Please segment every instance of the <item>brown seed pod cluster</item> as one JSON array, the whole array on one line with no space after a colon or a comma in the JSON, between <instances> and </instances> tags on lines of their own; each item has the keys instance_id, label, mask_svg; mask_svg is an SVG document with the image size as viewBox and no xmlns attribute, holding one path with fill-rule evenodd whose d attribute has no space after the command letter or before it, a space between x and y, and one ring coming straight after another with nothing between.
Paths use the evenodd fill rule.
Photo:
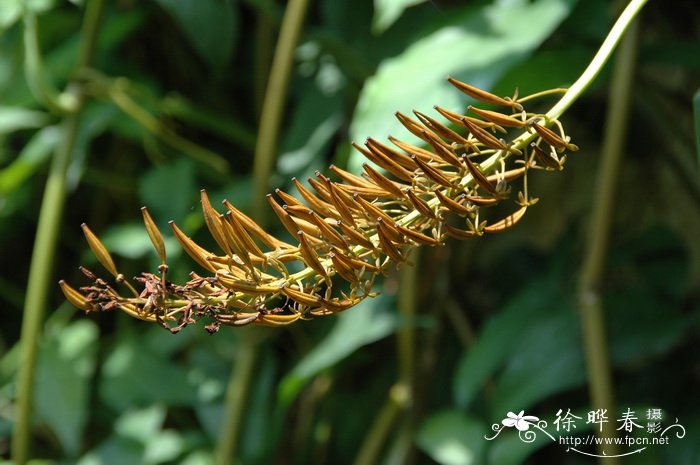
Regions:
<instances>
[{"instance_id":1,"label":"brown seed pod cluster","mask_svg":"<svg viewBox=\"0 0 700 465\"><path fill-rule=\"evenodd\" d=\"M309 187L294 178L298 197L278 189L267 197L273 211L294 240L288 243L271 235L227 200L222 212L213 207L205 191L200 192L205 224L220 250L216 252L202 248L171 221L172 232L188 255L209 273L206 277L192 273L190 281L180 286L168 280L164 239L146 208L142 210L146 230L162 262L158 274L143 273L130 282L119 272L107 249L85 224L83 228L88 243L98 260L114 278L113 285L83 268L91 284L76 290L61 280L61 288L70 303L88 312L120 309L139 319L156 322L174 333L204 317L207 331L214 332L222 325L238 326L250 324L285 325L300 319L342 312L372 294L373 281L391 265L407 262L413 247L442 245L446 237L462 239L505 231L518 222L535 200L527 192L527 174L532 169L561 170L566 157L561 152L578 150L564 134L561 124L540 114L527 113L517 98L503 98L449 77L454 87L478 101L506 111L469 107L465 116L436 106L437 113L449 122L445 125L429 115L414 110L414 115L395 114L404 127L423 142L420 147L389 137L388 144L371 138L362 145L353 144L371 163L364 164L360 176L331 165L331 176L318 172L308 180ZM517 210L493 218L493 207L512 195L514 185L518 185Z\"/></svg>"}]
</instances>

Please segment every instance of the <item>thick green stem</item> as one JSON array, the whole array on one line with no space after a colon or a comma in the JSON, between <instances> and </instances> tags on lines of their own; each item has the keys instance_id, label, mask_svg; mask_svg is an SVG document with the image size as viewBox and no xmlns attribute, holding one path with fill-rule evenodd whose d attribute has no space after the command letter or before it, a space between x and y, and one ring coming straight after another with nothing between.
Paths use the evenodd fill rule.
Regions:
<instances>
[{"instance_id":1,"label":"thick green stem","mask_svg":"<svg viewBox=\"0 0 700 465\"><path fill-rule=\"evenodd\" d=\"M409 401L409 387L402 382L399 382L390 389L388 398L376 417L374 423L368 432L362 445L354 461L354 465L372 465L378 462L380 454L388 439L389 435L394 429L397 420L401 413L405 410L406 406Z\"/></svg>"},{"instance_id":2,"label":"thick green stem","mask_svg":"<svg viewBox=\"0 0 700 465\"><path fill-rule=\"evenodd\" d=\"M44 313L46 305L59 229L65 201L66 173L76 141L80 123L80 116L83 105L83 95L79 84L73 82L69 87L66 94L75 105L70 107L72 112L65 117L62 126L62 140L55 153L48 176L42 202L30 267L22 324L20 344L20 360L17 378L16 397L16 421L13 429L12 446L12 457L14 465L24 465L28 459L31 427L31 419L34 377ZM88 66L91 61L104 5L104 0L94 0L87 3L80 50L77 65L78 69Z\"/></svg>"},{"instance_id":3,"label":"thick green stem","mask_svg":"<svg viewBox=\"0 0 700 465\"><path fill-rule=\"evenodd\" d=\"M244 335L233 364L231 375L229 380L225 399L223 421L220 429L216 452L216 465L228 465L234 462L238 447L238 442L243 418L247 410L246 404L254 372L258 349L261 338L257 328L249 328L248 332Z\"/></svg>"},{"instance_id":4,"label":"thick green stem","mask_svg":"<svg viewBox=\"0 0 700 465\"><path fill-rule=\"evenodd\" d=\"M292 68L295 48L297 44L308 6L308 0L291 0L288 4L282 24L276 48L264 99L253 168L254 191L253 196L254 207L253 212L256 220L264 223L264 214L267 210L265 197L269 188L269 178L275 161L282 115L287 95L287 90Z\"/></svg>"},{"instance_id":5,"label":"thick green stem","mask_svg":"<svg viewBox=\"0 0 700 465\"><path fill-rule=\"evenodd\" d=\"M612 217L616 196L616 187L621 158L628 127L628 120L636 59L638 30L637 23L633 22L630 26L626 36L622 42L613 72L608 111L606 119L600 166L596 186L586 252L582 266L579 287L579 303L585 353L588 372L591 402L593 409L606 409L609 416L614 414L614 392L606 336L604 311L599 288L604 275ZM600 446L599 454L615 455L610 448ZM604 463L614 465L620 462L618 458L606 458ZM606 436L614 435L614 430L605 432Z\"/></svg>"}]
</instances>

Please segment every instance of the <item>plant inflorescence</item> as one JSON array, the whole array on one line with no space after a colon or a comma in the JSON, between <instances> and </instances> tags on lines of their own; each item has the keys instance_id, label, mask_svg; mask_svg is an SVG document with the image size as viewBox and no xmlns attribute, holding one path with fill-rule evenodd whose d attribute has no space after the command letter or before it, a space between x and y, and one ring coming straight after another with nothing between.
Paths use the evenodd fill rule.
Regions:
<instances>
[{"instance_id":1,"label":"plant inflorescence","mask_svg":"<svg viewBox=\"0 0 700 465\"><path fill-rule=\"evenodd\" d=\"M395 115L409 131L423 141L422 147L389 137L389 144L370 138L363 145L353 144L371 163L364 164L361 176L331 165L332 178L318 171L308 181L310 188L294 178L298 197L278 189L266 198L276 215L294 240L288 242L273 236L227 200L223 214L213 207L205 191L200 192L205 223L221 253L207 251L184 233L174 222L170 222L174 235L188 255L208 272L205 276L193 272L184 285L169 281L164 239L145 206L142 210L146 230L162 262L157 274L145 272L129 281L118 270L107 249L86 225L82 226L88 243L98 260L114 279L114 284L81 267L91 283L77 290L61 280L61 289L72 304L88 312L119 309L136 318L158 323L174 333L204 317L207 331L214 332L222 325L239 326L250 324L285 325L303 319L345 311L372 294L373 282L392 264L406 263L414 246L441 246L447 237L463 239L505 231L517 223L537 200L528 193L527 176L531 170L562 170L565 150L577 151L558 120L546 115L527 112L522 105L533 99L561 91L557 89L519 98L500 97L449 77L449 82L466 95L499 111L469 106L466 115L435 106L435 110L447 124L416 110L412 116L399 113ZM505 213L496 205L514 196L517 204Z\"/></svg>"}]
</instances>

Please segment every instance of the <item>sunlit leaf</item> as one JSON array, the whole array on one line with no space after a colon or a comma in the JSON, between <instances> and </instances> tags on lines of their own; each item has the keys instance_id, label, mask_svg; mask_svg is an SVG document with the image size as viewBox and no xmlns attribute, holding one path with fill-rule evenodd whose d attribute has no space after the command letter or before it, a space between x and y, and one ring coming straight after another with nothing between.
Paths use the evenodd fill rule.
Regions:
<instances>
[{"instance_id":1,"label":"sunlit leaf","mask_svg":"<svg viewBox=\"0 0 700 465\"><path fill-rule=\"evenodd\" d=\"M406 8L425 2L425 0L374 0L375 13L373 19L372 29L375 34L380 34L391 26L401 15Z\"/></svg>"},{"instance_id":2,"label":"sunlit leaf","mask_svg":"<svg viewBox=\"0 0 700 465\"><path fill-rule=\"evenodd\" d=\"M10 133L18 130L36 128L46 125L50 119L46 113L34 110L16 107L0 106L0 134Z\"/></svg>"},{"instance_id":3,"label":"sunlit leaf","mask_svg":"<svg viewBox=\"0 0 700 465\"><path fill-rule=\"evenodd\" d=\"M477 7L469 6L445 19L441 27L413 44L398 56L384 60L375 75L365 83L357 105L350 130L351 139L361 141L368 137L383 138L390 134L405 136L405 132L395 119L387 116L387 109L408 114L414 109L427 112L436 104L453 111L462 110L466 103L462 96L444 79L449 75L481 88L489 89L506 70L525 59L566 17L575 0L541 0L535 1L515 0L496 2ZM352 168L360 172L360 156L352 158Z\"/></svg>"},{"instance_id":4,"label":"sunlit leaf","mask_svg":"<svg viewBox=\"0 0 700 465\"><path fill-rule=\"evenodd\" d=\"M55 329L45 341L40 351L35 388L35 399L38 418L46 422L55 433L65 451L73 457L80 451L84 428L88 418L89 384L94 371L97 347L98 329L92 321L82 319L62 328Z\"/></svg>"},{"instance_id":5,"label":"sunlit leaf","mask_svg":"<svg viewBox=\"0 0 700 465\"><path fill-rule=\"evenodd\" d=\"M392 298L385 295L372 299L366 299L350 311L339 315L337 322L329 334L315 346L313 350L303 358L289 374L284 377L279 387L278 396L281 403L286 404L290 403L299 391L309 379L319 372L336 364L359 348L385 337L394 332L398 326L398 320L396 315L385 310Z\"/></svg>"},{"instance_id":6,"label":"sunlit leaf","mask_svg":"<svg viewBox=\"0 0 700 465\"><path fill-rule=\"evenodd\" d=\"M417 433L416 441L420 449L428 455L436 462L441 465L479 465L484 463L483 456L484 450L487 443L483 437L487 432L485 425L480 421L472 417L467 416L456 410L435 413L426 419L420 427Z\"/></svg>"},{"instance_id":7,"label":"sunlit leaf","mask_svg":"<svg viewBox=\"0 0 700 465\"><path fill-rule=\"evenodd\" d=\"M234 48L234 42L238 26L237 10L233 0L156 0L174 19L198 54L215 68L220 68L228 61Z\"/></svg>"}]
</instances>

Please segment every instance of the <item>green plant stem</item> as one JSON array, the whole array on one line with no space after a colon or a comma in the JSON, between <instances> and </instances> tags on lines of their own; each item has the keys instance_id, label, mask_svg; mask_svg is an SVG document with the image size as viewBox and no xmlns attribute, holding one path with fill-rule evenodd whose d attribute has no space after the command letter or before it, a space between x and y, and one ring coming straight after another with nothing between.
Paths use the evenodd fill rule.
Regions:
<instances>
[{"instance_id":1,"label":"green plant stem","mask_svg":"<svg viewBox=\"0 0 700 465\"><path fill-rule=\"evenodd\" d=\"M293 54L301 29L309 0L291 0L286 9L265 93L253 167L254 195L253 215L260 226L265 227L266 222L264 201L270 175L273 167L282 112L286 98L288 83L293 61ZM260 341L259 337L252 335L244 339L244 352L248 355L241 360L234 361L224 408L224 419L217 447L217 465L228 465L234 457L237 449L238 437L246 409L247 393L252 380L255 358Z\"/></svg>"},{"instance_id":2,"label":"green plant stem","mask_svg":"<svg viewBox=\"0 0 700 465\"><path fill-rule=\"evenodd\" d=\"M614 411L614 392L606 336L604 311L599 287L603 278L616 193L616 186L621 158L628 127L628 120L636 59L638 28L637 22L632 22L622 43L613 71L608 112L606 119L600 166L596 186L587 245L582 266L579 285L579 305L592 409L606 409L610 416ZM614 456L609 447L600 446L598 452ZM616 458L606 458L605 464L617 464L620 460ZM605 433L609 437L613 430Z\"/></svg>"},{"instance_id":3,"label":"green plant stem","mask_svg":"<svg viewBox=\"0 0 700 465\"><path fill-rule=\"evenodd\" d=\"M24 31L23 36L23 41L25 57L24 65L25 71L26 81L33 96L48 109L52 112L61 115L70 109L64 108L59 99L58 92L51 82L49 82L44 74L43 67L43 62L39 45L37 20L35 15L30 12L26 12L23 18Z\"/></svg>"},{"instance_id":4,"label":"green plant stem","mask_svg":"<svg viewBox=\"0 0 700 465\"><path fill-rule=\"evenodd\" d=\"M375 421L365 437L365 439L354 461L354 465L372 465L377 463L380 454L400 414L404 411L409 400L409 387L400 381L390 389L388 398L376 417Z\"/></svg>"},{"instance_id":5,"label":"green plant stem","mask_svg":"<svg viewBox=\"0 0 700 465\"><path fill-rule=\"evenodd\" d=\"M253 211L255 219L263 223L264 215L267 210L266 197L269 187L269 178L275 161L282 115L287 96L287 90L292 68L294 56L294 51L298 41L307 10L308 0L290 0L284 15L271 69L263 104L253 169L253 178L254 184L253 197L254 207Z\"/></svg>"},{"instance_id":6,"label":"green plant stem","mask_svg":"<svg viewBox=\"0 0 700 465\"><path fill-rule=\"evenodd\" d=\"M224 406L223 419L219 434L216 451L216 465L228 465L234 462L238 448L238 444L243 418L247 410L246 404L254 372L258 349L261 340L258 328L248 328L251 329L244 334L233 365L231 374L228 384Z\"/></svg>"},{"instance_id":7,"label":"green plant stem","mask_svg":"<svg viewBox=\"0 0 700 465\"><path fill-rule=\"evenodd\" d=\"M546 114L547 119L558 119L580 96L590 85L604 67L610 57L616 46L635 17L648 0L631 0L624 9L611 29L594 57L588 66L566 93Z\"/></svg>"},{"instance_id":8,"label":"green plant stem","mask_svg":"<svg viewBox=\"0 0 700 465\"><path fill-rule=\"evenodd\" d=\"M64 209L66 188L66 173L76 142L84 100L80 85L74 82L69 85L66 95L76 104L62 122L63 139L57 148L48 175L39 216L36 236L30 266L26 297L24 305L20 344L20 357L16 390L16 421L13 429L12 446L12 457L14 465L24 465L28 459L30 438L33 389L38 349L50 282L61 217ZM80 50L77 65L78 69L88 66L92 59L104 5L104 0L94 0L87 3Z\"/></svg>"},{"instance_id":9,"label":"green plant stem","mask_svg":"<svg viewBox=\"0 0 700 465\"><path fill-rule=\"evenodd\" d=\"M165 126L155 117L136 103L122 88L128 85L125 80L120 79L116 81L115 85L109 92L110 99L124 112L165 143L189 156L194 160L199 162L221 173L227 173L229 170L229 165L227 161L219 155L179 135Z\"/></svg>"}]
</instances>

